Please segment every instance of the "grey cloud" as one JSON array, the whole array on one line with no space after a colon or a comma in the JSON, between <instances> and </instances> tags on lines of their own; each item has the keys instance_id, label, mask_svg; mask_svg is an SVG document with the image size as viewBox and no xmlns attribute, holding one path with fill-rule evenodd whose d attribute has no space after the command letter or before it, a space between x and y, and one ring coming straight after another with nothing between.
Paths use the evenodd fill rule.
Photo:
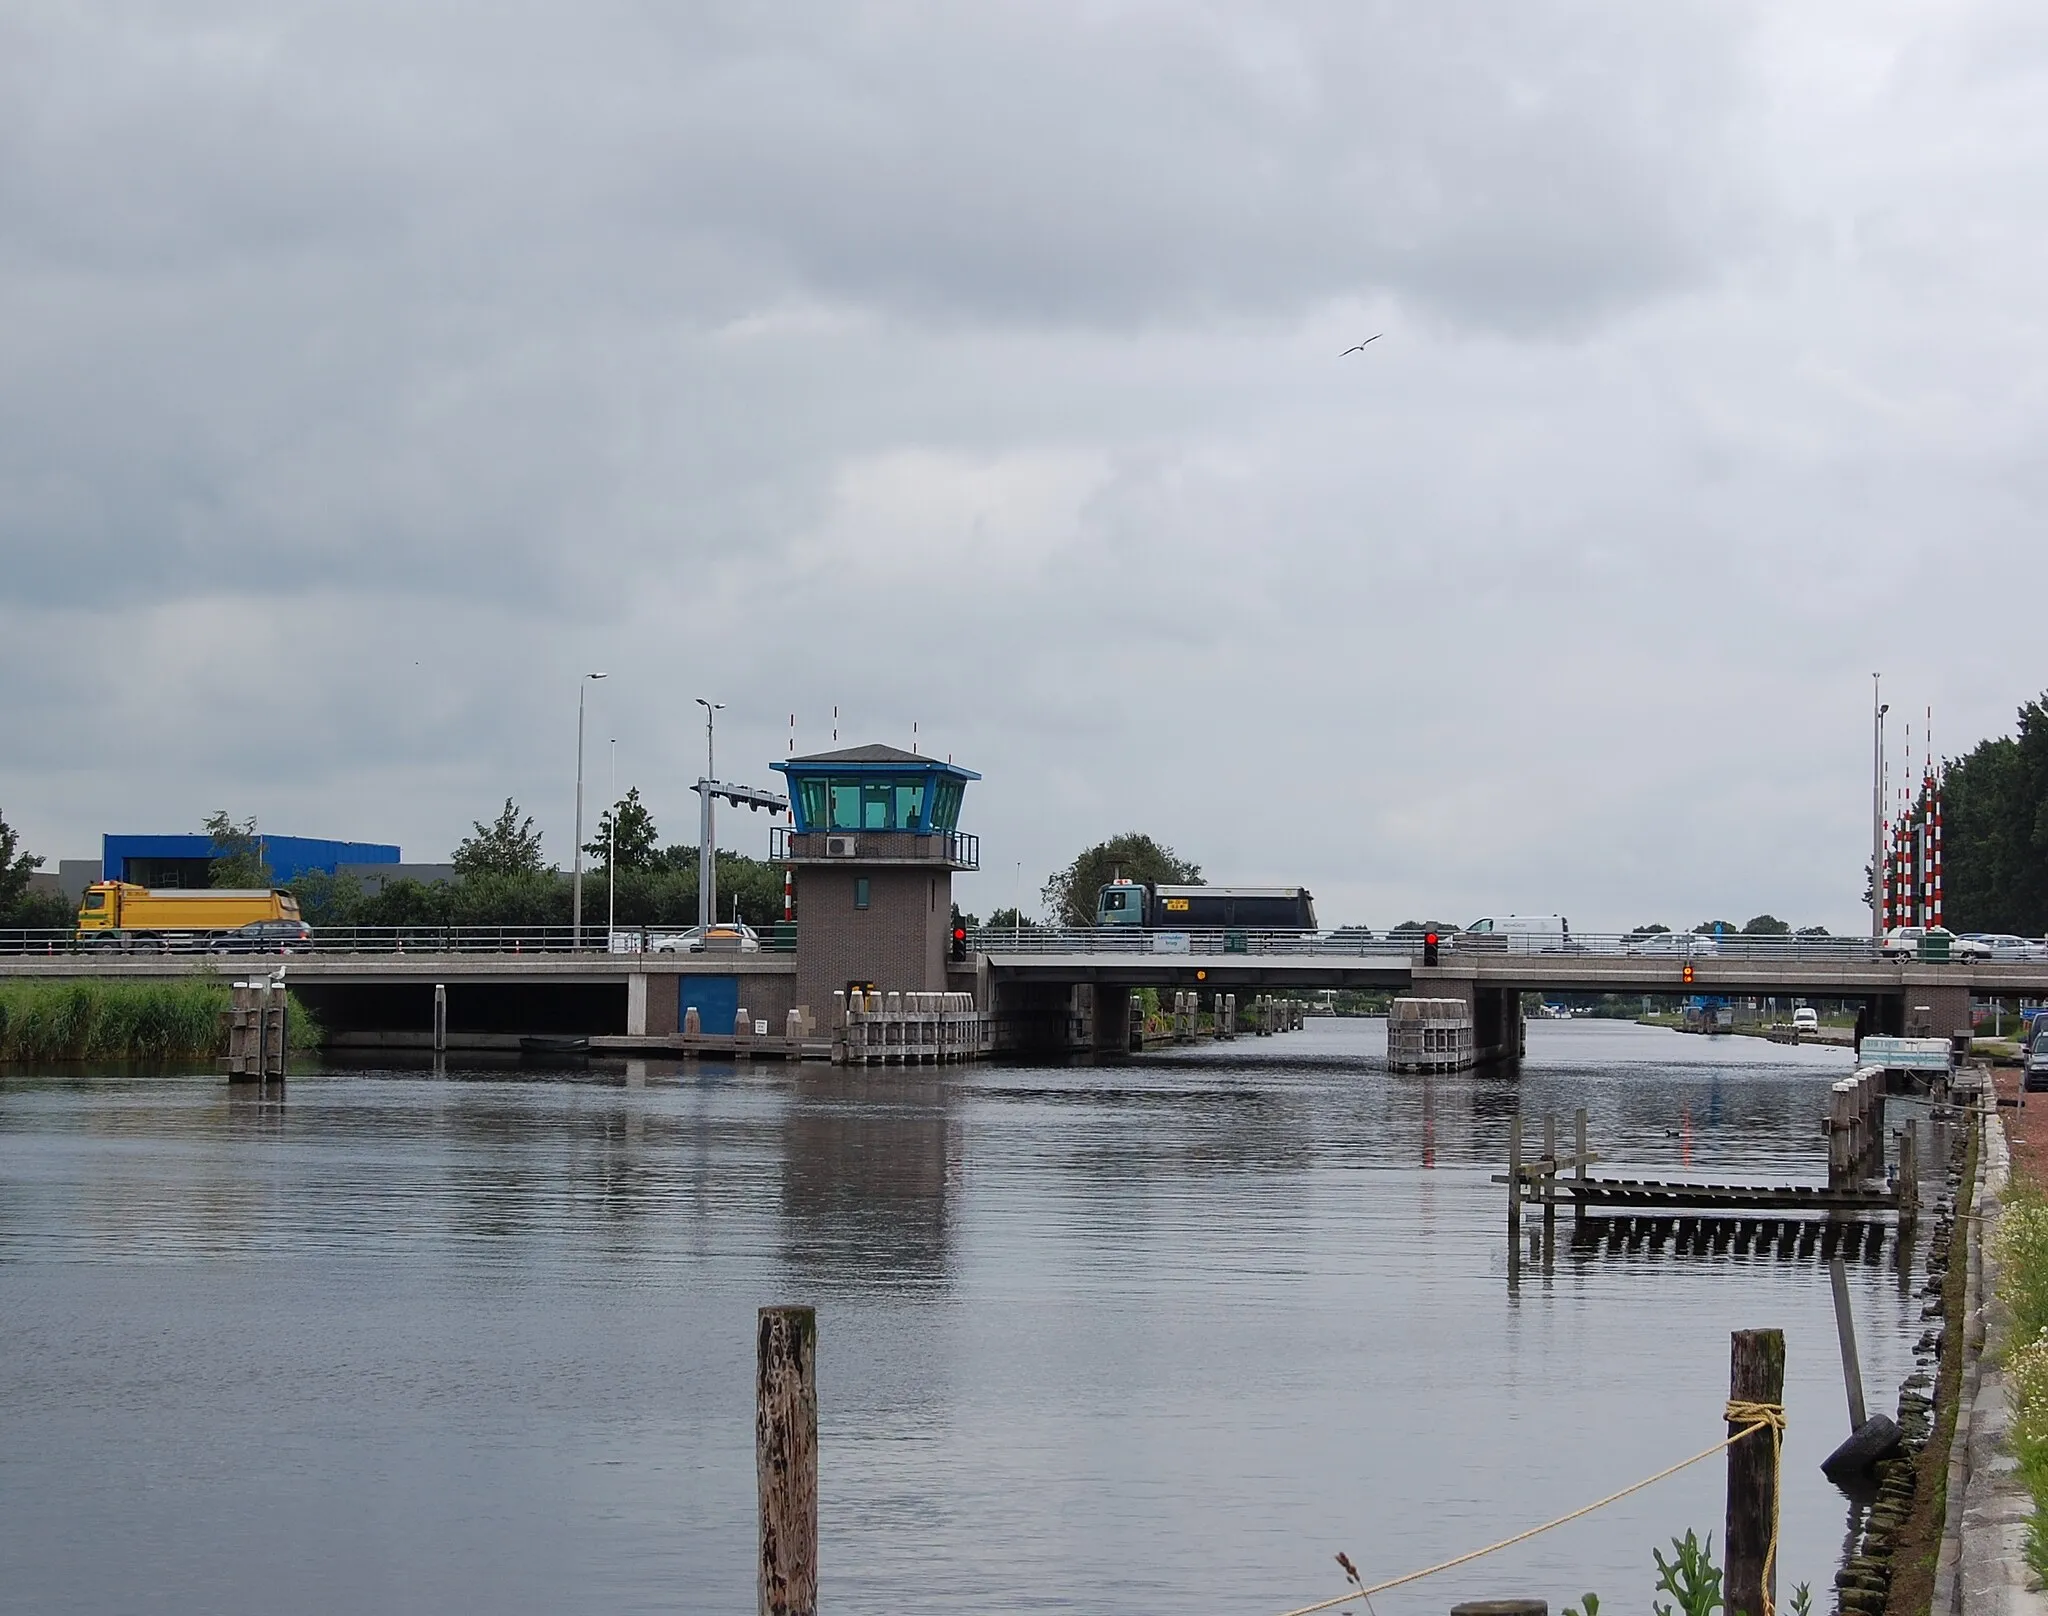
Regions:
<instances>
[{"instance_id":1,"label":"grey cloud","mask_svg":"<svg viewBox=\"0 0 2048 1616\"><path fill-rule=\"evenodd\" d=\"M1913 27L1851 7L1794 16L1719 7L851 8L194 4L167 10L54 6L0 22L0 764L8 811L39 850L73 857L120 823L186 824L222 805L284 829L393 838L430 857L512 792L566 852L577 673L608 667L594 721L671 834L686 834L701 738L689 697L728 699L720 756L762 779L796 711L801 742L910 736L986 770L970 809L991 865L964 893L985 912L1099 834L1145 825L1227 876L1308 880L1333 919L1556 905L1612 924L1761 910L1851 924L1862 837L1858 711L1874 656L1958 738L1996 726L2043 681L2009 637L1936 631L1982 580L2029 576L2042 441L2033 387L2042 153L2022 125L2039 54L1967 5ZM1364 362L1334 352L1370 328L1389 332Z\"/></svg>"}]
</instances>

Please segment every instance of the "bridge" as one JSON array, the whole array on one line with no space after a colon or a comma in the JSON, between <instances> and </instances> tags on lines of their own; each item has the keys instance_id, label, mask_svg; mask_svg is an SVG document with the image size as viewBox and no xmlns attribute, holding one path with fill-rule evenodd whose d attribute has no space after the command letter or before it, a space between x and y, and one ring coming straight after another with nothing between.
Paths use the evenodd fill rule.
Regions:
<instances>
[{"instance_id":1,"label":"bridge","mask_svg":"<svg viewBox=\"0 0 2048 1616\"><path fill-rule=\"evenodd\" d=\"M1507 1055L1520 1047L1520 999L1527 993L1772 996L1859 1002L1869 1007L1871 1031L1902 1032L1918 1021L1943 1034L1968 1027L1971 999L2048 998L2048 962L1969 958L1942 964L1886 958L1869 939L1575 935L1567 947L1521 937L1483 949L1457 938L1428 966L1419 935L1365 939L1300 932L1161 933L1105 928L984 929L969 934L967 959L946 964L948 986L974 993L1010 1047L1117 1048L1127 1039L1130 993L1143 988L1249 995L1347 988L1461 999L1470 1005L1480 1048ZM343 1041L404 1045L431 1029L435 987L447 989L451 1029L458 1037L576 1031L661 1042L675 1036L685 1009L695 1003L707 1027L730 1025L735 1005L778 1027L801 1002L794 951L664 953L662 932L620 934L615 952L601 933L577 940L567 928L329 928L289 955L87 950L68 931L0 934L0 976L153 978L284 969L292 987Z\"/></svg>"},{"instance_id":2,"label":"bridge","mask_svg":"<svg viewBox=\"0 0 2048 1616\"><path fill-rule=\"evenodd\" d=\"M980 930L969 937L1001 1002L1026 1019L1080 1014L1058 1002L1085 988L1094 1045L1115 1048L1128 1019L1129 991L1140 988L1248 993L1347 988L1461 999L1470 1007L1481 1056L1511 1056L1521 1050L1521 995L1565 993L1728 997L1785 996L1864 1003L1872 1032L1897 1034L1916 1024L1943 1035L1969 1028L1971 999L2048 998L2048 962L1971 957L1940 964L1888 957L1872 939L1783 936L1705 937L1685 933L1573 935L1566 944L1542 937L1490 938L1479 948L1468 938L1447 938L1435 965L1425 964L1423 939L1413 932L1370 940L1303 932L1157 933L1115 927Z\"/></svg>"}]
</instances>

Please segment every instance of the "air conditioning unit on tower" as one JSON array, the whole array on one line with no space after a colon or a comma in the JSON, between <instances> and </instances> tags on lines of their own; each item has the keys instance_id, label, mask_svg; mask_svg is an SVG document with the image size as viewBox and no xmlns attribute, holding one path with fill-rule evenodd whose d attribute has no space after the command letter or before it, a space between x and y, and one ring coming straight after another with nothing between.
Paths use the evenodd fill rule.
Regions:
<instances>
[{"instance_id":1,"label":"air conditioning unit on tower","mask_svg":"<svg viewBox=\"0 0 2048 1616\"><path fill-rule=\"evenodd\" d=\"M857 837L850 835L836 835L828 834L825 840L825 852L827 857L836 858L851 858L857 856Z\"/></svg>"}]
</instances>

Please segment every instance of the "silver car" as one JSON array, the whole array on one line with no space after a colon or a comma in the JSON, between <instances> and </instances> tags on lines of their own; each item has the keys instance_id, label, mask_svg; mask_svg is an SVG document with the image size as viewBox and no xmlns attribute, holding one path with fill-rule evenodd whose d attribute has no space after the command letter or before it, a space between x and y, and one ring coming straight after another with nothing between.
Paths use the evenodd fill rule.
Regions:
<instances>
[{"instance_id":1,"label":"silver car","mask_svg":"<svg viewBox=\"0 0 2048 1616\"><path fill-rule=\"evenodd\" d=\"M1963 935L1957 942L1980 945L1984 951L1981 956L1996 962L2027 963L2048 962L2048 944L2011 934L1972 933Z\"/></svg>"},{"instance_id":2,"label":"silver car","mask_svg":"<svg viewBox=\"0 0 2048 1616\"><path fill-rule=\"evenodd\" d=\"M1717 957L1721 950L1717 939L1709 934L1685 932L1654 932L1631 935L1625 942L1626 953L1633 955L1685 958Z\"/></svg>"}]
</instances>

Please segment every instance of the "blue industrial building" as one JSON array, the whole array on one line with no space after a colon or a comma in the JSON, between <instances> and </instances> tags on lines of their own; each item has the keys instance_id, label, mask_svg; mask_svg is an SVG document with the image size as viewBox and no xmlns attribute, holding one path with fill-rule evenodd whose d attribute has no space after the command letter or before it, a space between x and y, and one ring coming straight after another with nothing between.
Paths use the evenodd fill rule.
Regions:
<instances>
[{"instance_id":1,"label":"blue industrial building","mask_svg":"<svg viewBox=\"0 0 2048 1616\"><path fill-rule=\"evenodd\" d=\"M163 835L104 835L100 878L156 888L201 888L207 886L215 844L204 833ZM334 873L340 864L396 865L401 861L399 846L313 838L264 835L258 837L261 855L281 887L308 871Z\"/></svg>"}]
</instances>

